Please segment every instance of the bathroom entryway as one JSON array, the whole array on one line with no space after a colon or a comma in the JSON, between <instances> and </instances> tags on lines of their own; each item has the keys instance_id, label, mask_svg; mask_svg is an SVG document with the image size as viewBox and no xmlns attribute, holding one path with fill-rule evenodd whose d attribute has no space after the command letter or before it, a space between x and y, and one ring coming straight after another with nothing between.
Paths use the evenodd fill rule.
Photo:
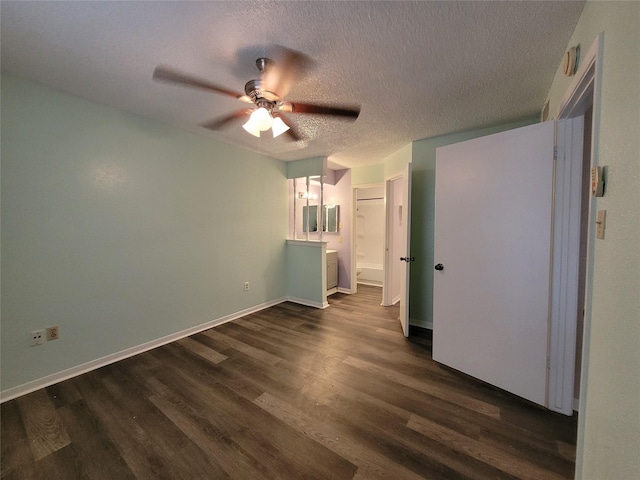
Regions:
<instances>
[{"instance_id":1,"label":"bathroom entryway","mask_svg":"<svg viewBox=\"0 0 640 480\"><path fill-rule=\"evenodd\" d=\"M385 233L385 215L384 184L380 184L356 189L356 220L355 224L356 230L356 276L358 285L365 285L377 287L374 291L379 291L378 303L382 303L382 289L384 282L384 255Z\"/></svg>"}]
</instances>

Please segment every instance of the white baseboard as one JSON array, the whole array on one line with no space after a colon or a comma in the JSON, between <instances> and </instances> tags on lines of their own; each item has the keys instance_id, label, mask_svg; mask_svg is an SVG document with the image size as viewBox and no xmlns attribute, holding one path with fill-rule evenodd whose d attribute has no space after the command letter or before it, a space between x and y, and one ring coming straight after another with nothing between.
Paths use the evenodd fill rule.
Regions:
<instances>
[{"instance_id":1,"label":"white baseboard","mask_svg":"<svg viewBox=\"0 0 640 480\"><path fill-rule=\"evenodd\" d=\"M333 287L333 288L327 290L327 296L331 295L338 292L338 288L337 287Z\"/></svg>"},{"instance_id":2,"label":"white baseboard","mask_svg":"<svg viewBox=\"0 0 640 480\"><path fill-rule=\"evenodd\" d=\"M337 293L349 294L353 294L353 291L351 289L341 288L343 287L338 287L337 291L339 292Z\"/></svg>"},{"instance_id":3,"label":"white baseboard","mask_svg":"<svg viewBox=\"0 0 640 480\"><path fill-rule=\"evenodd\" d=\"M196 326L147 342L65 370L4 390L0 392L0 403L7 401L43 388L124 359L175 341L247 315L251 314L284 302L287 298L281 298L242 310Z\"/></svg>"},{"instance_id":4,"label":"white baseboard","mask_svg":"<svg viewBox=\"0 0 640 480\"><path fill-rule=\"evenodd\" d=\"M305 299L301 299L296 297L288 297L287 296L286 301L316 308L323 309L329 307L329 303L325 301L324 303L310 301Z\"/></svg>"}]
</instances>

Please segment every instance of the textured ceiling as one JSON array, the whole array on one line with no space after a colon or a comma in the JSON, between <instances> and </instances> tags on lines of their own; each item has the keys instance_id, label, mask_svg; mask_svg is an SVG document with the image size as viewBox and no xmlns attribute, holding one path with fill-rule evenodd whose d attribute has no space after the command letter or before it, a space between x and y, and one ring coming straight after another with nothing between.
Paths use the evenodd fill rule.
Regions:
<instances>
[{"instance_id":1,"label":"textured ceiling","mask_svg":"<svg viewBox=\"0 0 640 480\"><path fill-rule=\"evenodd\" d=\"M196 2L89 1L83 2L2 2L0 6L2 70L92 100L285 160L327 155L332 163L348 167L376 163L411 141L447 133L503 123L538 114L584 3L580 2L452 2L334 2L320 1L280 2L264 1ZM361 105L361 115L355 122L304 114L289 117L305 138L298 142L270 138L269 131L258 139L246 133L238 123L216 133L197 126L202 122L231 113L246 104L217 94L152 81L153 67L163 63L241 93L246 81L258 77L255 58L270 55L271 45L279 45L305 53L315 61L315 67L290 90L287 100L317 103Z\"/></svg>"}]
</instances>

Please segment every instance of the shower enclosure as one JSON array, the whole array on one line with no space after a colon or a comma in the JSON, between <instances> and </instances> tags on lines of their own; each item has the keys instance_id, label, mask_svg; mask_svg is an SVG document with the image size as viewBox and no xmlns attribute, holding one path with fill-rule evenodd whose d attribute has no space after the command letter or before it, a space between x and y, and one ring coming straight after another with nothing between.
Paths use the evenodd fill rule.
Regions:
<instances>
[{"instance_id":1,"label":"shower enclosure","mask_svg":"<svg viewBox=\"0 0 640 480\"><path fill-rule=\"evenodd\" d=\"M369 187L358 187L356 201L357 206L356 227L356 266L357 282L362 284L382 286L384 278L384 269L385 217L384 185Z\"/></svg>"}]
</instances>

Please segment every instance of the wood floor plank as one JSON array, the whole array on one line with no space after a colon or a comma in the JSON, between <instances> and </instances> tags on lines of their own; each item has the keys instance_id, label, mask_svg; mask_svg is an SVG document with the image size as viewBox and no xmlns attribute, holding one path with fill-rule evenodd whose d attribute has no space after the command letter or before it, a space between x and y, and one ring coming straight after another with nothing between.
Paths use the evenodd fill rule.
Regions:
<instances>
[{"instance_id":1,"label":"wood floor plank","mask_svg":"<svg viewBox=\"0 0 640 480\"><path fill-rule=\"evenodd\" d=\"M210 361L215 364L217 364L227 359L228 357L189 337L177 341L177 343L185 347L204 358Z\"/></svg>"},{"instance_id":2,"label":"wood floor plank","mask_svg":"<svg viewBox=\"0 0 640 480\"><path fill-rule=\"evenodd\" d=\"M290 406L304 412L324 427L329 425L343 437L360 438L361 447L390 458L402 458L406 465L412 464L415 470L428 477L453 479L458 478L492 479L509 477L498 470L469 458L461 462L457 453L434 442L427 441L404 426L412 414L411 413L352 389L346 383L336 384L335 376L325 377L318 375L310 375L308 371L305 375L297 375L294 388L286 392L287 402ZM277 370L292 369L282 373L293 377L294 366L280 363ZM466 426L465 432L472 430L479 437L480 428L469 422ZM448 419L452 416L444 414Z\"/></svg>"},{"instance_id":3,"label":"wood floor plank","mask_svg":"<svg viewBox=\"0 0 640 480\"><path fill-rule=\"evenodd\" d=\"M207 422L220 431L226 432L239 449L250 453L261 462L260 471L269 478L280 478L288 472L294 472L301 478L317 479L344 478L345 472L352 470L352 466L348 465L340 458L331 458L330 452L324 452L322 448L316 447L303 436L292 442L291 433L273 418L256 408L249 408L249 401L225 389L220 385L213 387L188 372L176 370L169 375L163 375L161 380L166 386L177 381L180 389L179 393L173 388L174 395L181 395L181 402L197 412L204 411L202 422ZM215 413L208 414L204 403L216 404ZM237 475L247 469L243 468L229 472ZM286 456L279 454L286 451ZM313 462L309 464L311 457Z\"/></svg>"},{"instance_id":4,"label":"wood floor plank","mask_svg":"<svg viewBox=\"0 0 640 480\"><path fill-rule=\"evenodd\" d=\"M353 357L349 357L343 362L354 367L370 373L383 376L403 385L410 387L428 394L435 397L440 398L491 417L500 418L500 409L493 405L464 396L450 390L445 390L440 387L431 385L427 385L403 374L363 361Z\"/></svg>"},{"instance_id":5,"label":"wood floor plank","mask_svg":"<svg viewBox=\"0 0 640 480\"><path fill-rule=\"evenodd\" d=\"M576 457L576 446L560 441L556 441L557 445L558 451L562 457L568 460L573 463Z\"/></svg>"},{"instance_id":6,"label":"wood floor plank","mask_svg":"<svg viewBox=\"0 0 640 480\"><path fill-rule=\"evenodd\" d=\"M263 469L259 462L243 451L228 438L225 433L216 429L194 410L185 403L180 403L169 397L157 395L149 397L150 401L161 411L186 435L203 450L208 451L222 468L222 474L218 473L217 478L234 478L231 473L243 471L250 477L257 477Z\"/></svg>"},{"instance_id":7,"label":"wood floor plank","mask_svg":"<svg viewBox=\"0 0 640 480\"><path fill-rule=\"evenodd\" d=\"M47 387L47 391L53 403L56 408L76 402L83 398L76 388L72 380L68 380Z\"/></svg>"},{"instance_id":8,"label":"wood floor plank","mask_svg":"<svg viewBox=\"0 0 640 480\"><path fill-rule=\"evenodd\" d=\"M78 458L76 454L74 445L70 444L57 450L46 456L36 462L36 471L38 474L38 479L55 480L63 480L83 478L87 478L85 469L86 465L83 465L78 462Z\"/></svg>"},{"instance_id":9,"label":"wood floor plank","mask_svg":"<svg viewBox=\"0 0 640 480\"><path fill-rule=\"evenodd\" d=\"M491 480L510 477L492 466L480 462L431 439L427 438L408 428L403 420L408 417L402 411L397 418L389 410L381 405L381 409L369 402L363 403L357 397L353 398L342 388L340 393L333 395L327 405L328 415L323 418L324 423L340 425L344 435L360 438L361 445L386 457L399 461L408 468L425 476L441 479L472 478L478 480ZM469 435L478 436L479 428L473 425L465 425L464 432Z\"/></svg>"},{"instance_id":10,"label":"wood floor plank","mask_svg":"<svg viewBox=\"0 0 640 480\"><path fill-rule=\"evenodd\" d=\"M0 453L0 478L4 479L15 478L21 478L20 474L25 475L22 478L37 478L34 456L31 450L20 412L16 401L5 402L1 405L0 428L1 432L0 439L1 452Z\"/></svg>"},{"instance_id":11,"label":"wood floor plank","mask_svg":"<svg viewBox=\"0 0 640 480\"><path fill-rule=\"evenodd\" d=\"M248 451L255 452L261 460L271 458L271 463L265 465L267 471L273 467L274 477L281 477L283 471L305 472L304 478L336 478L336 472L348 472L351 466L301 436L295 439L291 431L279 422L252 405L257 387L261 394L265 386L247 382L252 378L241 374L242 382L231 381L230 389L220 374L222 368L233 372L240 362L251 370L273 368L267 364L260 364L251 356L241 357L227 361L213 369L192 369L182 368L183 359L175 355L175 349L164 348L171 356L171 360L166 370L157 376L159 380L198 411L207 411L206 405L216 405L215 411L207 420L216 424L238 441L240 445ZM280 452L288 451L288 456L273 455L274 450ZM307 464L309 458L315 459L312 465ZM242 390L239 394L235 388L242 385ZM262 373L258 373L261 378L266 376ZM275 385L270 381L265 385ZM280 367L272 367L277 371Z\"/></svg>"},{"instance_id":12,"label":"wood floor plank","mask_svg":"<svg viewBox=\"0 0 640 480\"><path fill-rule=\"evenodd\" d=\"M255 403L268 412L304 434L309 436L321 444L358 466L359 475L363 478L380 479L419 479L426 478L390 461L385 458L360 447L358 443L349 438L342 437L340 433L325 425L321 425L315 422L302 413L267 392L256 399Z\"/></svg>"},{"instance_id":13,"label":"wood floor plank","mask_svg":"<svg viewBox=\"0 0 640 480\"><path fill-rule=\"evenodd\" d=\"M99 420L100 427L107 435L136 478L153 478L164 479L181 478L181 474L174 469L172 465L154 445L149 436L136 420L126 409L125 405L121 404L102 386L95 371L78 378L75 383L81 393L93 415Z\"/></svg>"},{"instance_id":14,"label":"wood floor plank","mask_svg":"<svg viewBox=\"0 0 640 480\"><path fill-rule=\"evenodd\" d=\"M413 415L409 420L408 427L434 439L446 444L475 458L524 480L559 480L565 477L541 468L516 456L512 456L502 450L448 429L428 420Z\"/></svg>"},{"instance_id":15,"label":"wood floor plank","mask_svg":"<svg viewBox=\"0 0 640 480\"><path fill-rule=\"evenodd\" d=\"M141 387L145 379L137 377L125 368L117 368L113 374L108 374L101 378L101 382L117 401L125 405L128 412L148 435L159 453L170 462L183 478L203 478L212 472L221 471L220 467L209 459L193 442L189 440L175 424L157 409L150 405L148 391Z\"/></svg>"},{"instance_id":16,"label":"wood floor plank","mask_svg":"<svg viewBox=\"0 0 640 480\"><path fill-rule=\"evenodd\" d=\"M203 333L222 345L232 348L263 362L273 365L279 362L281 358L237 340L232 337L213 329L211 329L204 332Z\"/></svg>"},{"instance_id":17,"label":"wood floor plank","mask_svg":"<svg viewBox=\"0 0 640 480\"><path fill-rule=\"evenodd\" d=\"M129 469L116 448L100 427L98 420L91 412L82 400L59 408L58 412L66 427L75 451L75 462L81 470L80 478L89 478L97 480L108 480L116 478L126 480L135 478L133 474Z\"/></svg>"},{"instance_id":18,"label":"wood floor plank","mask_svg":"<svg viewBox=\"0 0 640 480\"><path fill-rule=\"evenodd\" d=\"M334 479L423 478L441 480L573 479L577 418L555 414L431 360L432 333L412 327L410 337L405 338L398 325L398 307L381 307L381 289L360 285L356 295L334 294L329 298L330 308L318 309L286 302L121 361L1 405L1 480L108 479Z\"/></svg>"},{"instance_id":19,"label":"wood floor plank","mask_svg":"<svg viewBox=\"0 0 640 480\"><path fill-rule=\"evenodd\" d=\"M37 461L58 450L68 445L70 441L63 423L60 419L49 397L44 389L24 396L17 399L18 406L21 412L24 422L26 432L35 460Z\"/></svg>"},{"instance_id":20,"label":"wood floor plank","mask_svg":"<svg viewBox=\"0 0 640 480\"><path fill-rule=\"evenodd\" d=\"M500 437L506 449L511 450L515 445L522 444L522 457L534 456L544 460L543 464L549 464L549 455L557 450L551 436L546 439L514 424L506 423L501 419L478 414L473 411L439 399L435 399L425 402L418 391L407 389L403 390L397 387L390 388L390 386L371 379L350 375L333 378L343 384L347 381L353 388L393 405L429 419L436 420L451 429L469 435L472 430L474 435ZM558 432L566 428L567 423L574 423L563 418L561 422L555 422ZM548 418L552 417L551 412L546 412ZM571 479L571 474L566 476ZM543 452L538 456L537 452ZM370 408L375 404L371 403Z\"/></svg>"},{"instance_id":21,"label":"wood floor plank","mask_svg":"<svg viewBox=\"0 0 640 480\"><path fill-rule=\"evenodd\" d=\"M260 331L264 330L264 327L254 322L250 321L250 319L249 319L245 317L234 320L234 323L243 327L251 330Z\"/></svg>"}]
</instances>

